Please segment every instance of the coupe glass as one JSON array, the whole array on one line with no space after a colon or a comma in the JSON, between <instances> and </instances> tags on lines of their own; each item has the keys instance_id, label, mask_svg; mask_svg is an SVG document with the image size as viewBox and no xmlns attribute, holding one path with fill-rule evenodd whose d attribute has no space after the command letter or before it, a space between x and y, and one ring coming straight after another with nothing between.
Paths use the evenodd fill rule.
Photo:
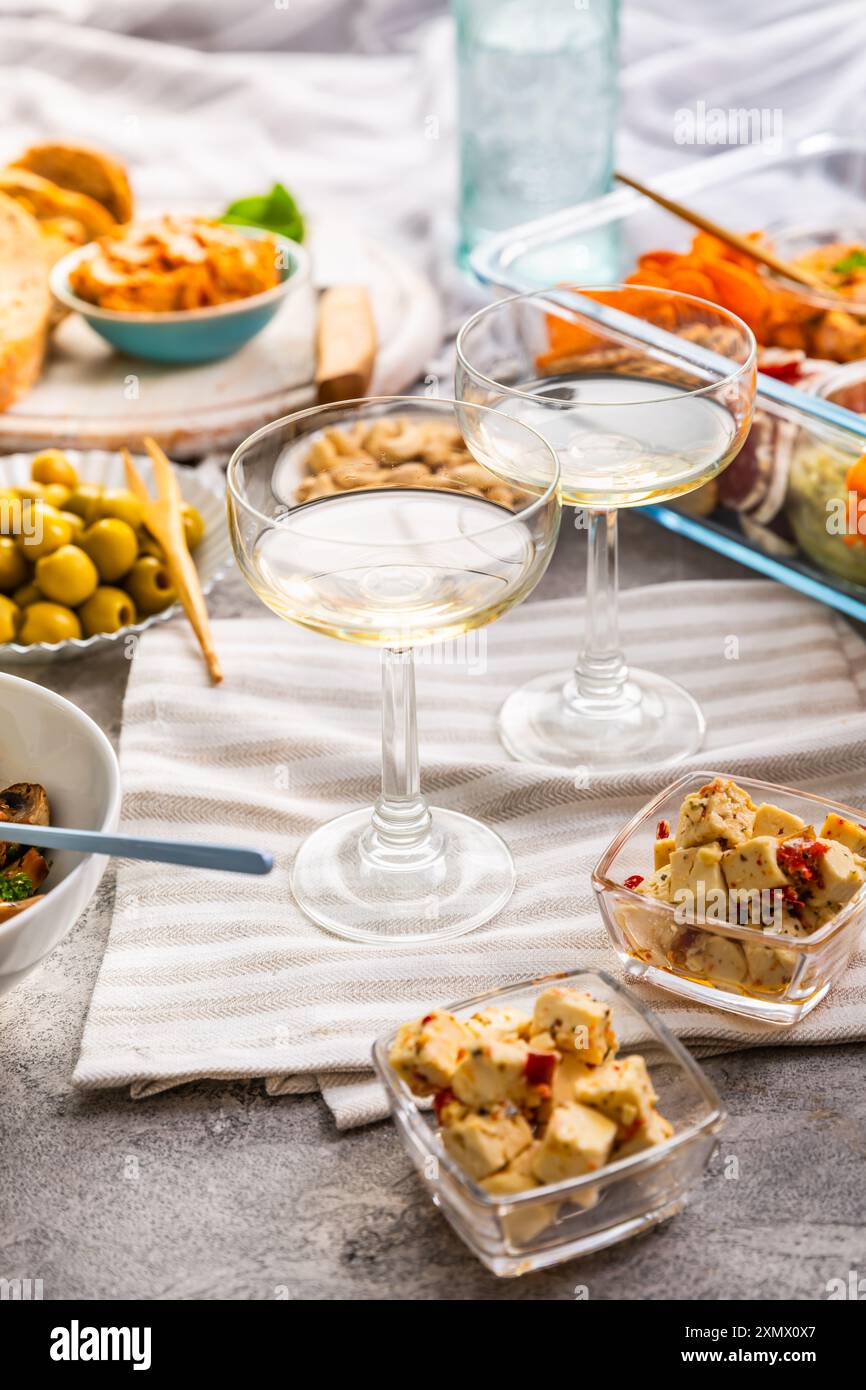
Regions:
<instances>
[{"instance_id":1,"label":"coupe glass","mask_svg":"<svg viewBox=\"0 0 866 1390\"><path fill-rule=\"evenodd\" d=\"M515 880L511 854L500 837L483 824L455 811L429 807L421 794L415 712L413 649L452 639L490 623L528 595L545 571L555 545L560 518L559 467L555 451L524 422L480 406L461 408L473 437L469 484L459 481L462 442L453 401L391 397L331 405L300 412L262 428L238 448L227 467L230 534L242 574L263 602L285 620L345 642L382 648L382 784L375 807L354 810L317 829L302 846L293 865L292 892L307 916L337 935L359 940L444 938L460 935L490 919L510 897ZM407 469L410 460L426 457L438 461Z\"/></svg>"},{"instance_id":2,"label":"coupe glass","mask_svg":"<svg viewBox=\"0 0 866 1390\"><path fill-rule=\"evenodd\" d=\"M473 414L461 420L471 448L474 412L484 403L534 427L554 447L560 460L563 502L575 507L575 524L588 533L585 636L574 668L539 677L512 694L500 713L500 736L515 759L580 769L587 774L674 764L700 746L705 726L699 706L687 692L661 675L627 667L619 647L617 617L617 510L676 498L710 481L735 458L748 432L754 403L756 350L753 334L739 318L708 301L666 290L631 285L573 291L606 307L604 321L580 312L577 299L550 290L499 300L468 319L457 339L456 394ZM678 338L703 349L700 367L678 350ZM629 336L627 314L652 326L642 337Z\"/></svg>"}]
</instances>

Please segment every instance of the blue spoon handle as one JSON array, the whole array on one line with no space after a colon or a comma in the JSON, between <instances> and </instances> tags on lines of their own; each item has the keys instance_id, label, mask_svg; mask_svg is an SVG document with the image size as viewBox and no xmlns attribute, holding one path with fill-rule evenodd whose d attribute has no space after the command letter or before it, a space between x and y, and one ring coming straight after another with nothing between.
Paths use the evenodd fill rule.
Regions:
<instances>
[{"instance_id":1,"label":"blue spoon handle","mask_svg":"<svg viewBox=\"0 0 866 1390\"><path fill-rule=\"evenodd\" d=\"M0 842L9 842L51 849L66 849L80 853L91 853L239 873L262 875L271 873L274 858L267 853L230 846L150 839L81 830L0 821Z\"/></svg>"}]
</instances>

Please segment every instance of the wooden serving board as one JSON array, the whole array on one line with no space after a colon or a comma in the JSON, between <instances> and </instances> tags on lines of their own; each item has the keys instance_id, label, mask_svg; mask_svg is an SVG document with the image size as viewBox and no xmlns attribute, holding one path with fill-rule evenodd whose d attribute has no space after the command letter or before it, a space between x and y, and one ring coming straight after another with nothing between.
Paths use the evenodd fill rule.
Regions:
<instances>
[{"instance_id":1,"label":"wooden serving board","mask_svg":"<svg viewBox=\"0 0 866 1390\"><path fill-rule=\"evenodd\" d=\"M122 356L109 347L78 315L70 315L56 328L42 377L34 389L0 418L0 453L56 446L113 449L126 445L140 449L142 435L151 434L176 460L229 450L254 430L272 419L316 403L313 379L317 289L308 285L289 298L272 323L240 351L220 361L193 366L170 366ZM378 350L370 394L397 394L413 383L440 342L440 310L431 284L395 252L374 240L325 221L311 226L309 239L315 287L354 282L368 286L376 322Z\"/></svg>"}]
</instances>

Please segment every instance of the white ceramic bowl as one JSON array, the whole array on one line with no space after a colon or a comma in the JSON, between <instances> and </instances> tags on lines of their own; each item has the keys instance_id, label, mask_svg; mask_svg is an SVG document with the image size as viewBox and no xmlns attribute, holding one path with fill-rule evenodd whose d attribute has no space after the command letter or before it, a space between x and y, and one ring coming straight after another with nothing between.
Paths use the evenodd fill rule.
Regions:
<instances>
[{"instance_id":1,"label":"white ceramic bowl","mask_svg":"<svg viewBox=\"0 0 866 1390\"><path fill-rule=\"evenodd\" d=\"M199 510L205 523L205 534L193 554L204 595L208 595L234 562L227 527L224 494L205 487L192 469L175 468L183 497ZM0 669L77 657L110 646L122 645L131 634L138 634L157 623L168 620L182 612L181 605L177 603L113 634L97 634L89 638L71 639L57 643L37 643L26 646L16 642L0 644ZM99 450L79 451L69 449L64 451L77 470L82 481L96 483L109 488L126 488L124 465L119 453ZM2 457L2 486L13 487L30 482L33 453L21 453ZM153 494L153 472L149 457L135 454L135 463L145 483Z\"/></svg>"},{"instance_id":2,"label":"white ceramic bowl","mask_svg":"<svg viewBox=\"0 0 866 1390\"><path fill-rule=\"evenodd\" d=\"M119 767L113 748L99 727L71 702L37 684L9 674L0 674L0 788L18 782L40 782L47 791L54 825L108 831L115 829L119 818L121 791ZM52 850L50 871L40 902L0 925L0 994L4 993L35 967L70 930L94 894L107 863L106 857Z\"/></svg>"}]
</instances>

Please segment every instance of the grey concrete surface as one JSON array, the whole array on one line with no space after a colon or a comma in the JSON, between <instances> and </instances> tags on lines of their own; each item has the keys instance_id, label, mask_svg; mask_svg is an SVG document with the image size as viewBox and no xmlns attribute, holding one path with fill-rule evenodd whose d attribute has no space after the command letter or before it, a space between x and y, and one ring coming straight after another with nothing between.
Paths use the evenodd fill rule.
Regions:
<instances>
[{"instance_id":1,"label":"grey concrete surface","mask_svg":"<svg viewBox=\"0 0 866 1390\"><path fill-rule=\"evenodd\" d=\"M863 1046L767 1049L718 1057L706 1063L730 1111L720 1151L685 1212L652 1232L596 1256L515 1281L497 1281L476 1263L427 1199L389 1123L340 1136L319 1097L268 1098L260 1084L197 1083L147 1101L131 1101L125 1093L79 1094L69 1081L113 906L113 876L110 869L89 911L37 972L0 1002L0 1277L43 1279L44 1298L225 1299L573 1299L583 1285L590 1299L826 1299L828 1280L866 1274L866 1095ZM632 515L623 524L622 585L701 577L742 578L743 570ZM127 667L121 655L29 672L77 702L117 740ZM570 593L583 584L574 536L567 533L536 598ZM219 616L241 613L255 603L234 577L214 598Z\"/></svg>"}]
</instances>

